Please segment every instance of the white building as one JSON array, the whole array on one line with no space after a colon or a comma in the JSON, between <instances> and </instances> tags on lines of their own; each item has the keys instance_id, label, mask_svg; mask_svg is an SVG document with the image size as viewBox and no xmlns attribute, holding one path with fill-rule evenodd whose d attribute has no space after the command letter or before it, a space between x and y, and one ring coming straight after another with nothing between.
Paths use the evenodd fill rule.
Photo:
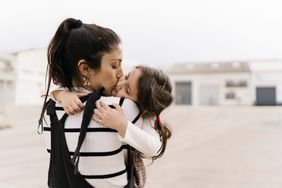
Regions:
<instances>
[{"instance_id":1,"label":"white building","mask_svg":"<svg viewBox=\"0 0 282 188\"><path fill-rule=\"evenodd\" d=\"M16 55L14 54L4 54L0 56L0 105L0 113L4 111L6 105L8 105L12 103L14 103L15 94L16 76L15 69Z\"/></svg>"},{"instance_id":2,"label":"white building","mask_svg":"<svg viewBox=\"0 0 282 188\"><path fill-rule=\"evenodd\" d=\"M270 61L219 62L203 63L198 63L176 64L163 68L170 76L173 86L173 92L175 96L174 103L184 105L282 105L282 60L274 60ZM0 107L0 113L7 103L13 103L17 105L41 105L43 101L42 95L45 94L45 73L47 65L47 49L37 49L35 50L28 50L10 54L0 55L0 100L1 104L5 104Z\"/></svg>"},{"instance_id":3,"label":"white building","mask_svg":"<svg viewBox=\"0 0 282 188\"><path fill-rule=\"evenodd\" d=\"M282 61L275 60L277 61L262 61L250 62L249 64L252 74L252 79L253 83L252 90L252 94L251 96L252 100L261 105L266 104L278 105L282 105Z\"/></svg>"},{"instance_id":4,"label":"white building","mask_svg":"<svg viewBox=\"0 0 282 188\"><path fill-rule=\"evenodd\" d=\"M46 49L39 49L35 50L24 51L17 53L17 61L16 70L17 78L16 82L15 101L16 105L33 105L42 104L42 98L41 96L45 94L45 74L47 66L47 56Z\"/></svg>"},{"instance_id":5,"label":"white building","mask_svg":"<svg viewBox=\"0 0 282 188\"><path fill-rule=\"evenodd\" d=\"M185 105L278 105L282 104L282 61L276 61L261 61L239 62L225 62L199 63L175 64L165 69L170 76L173 86L173 92L175 97L174 104Z\"/></svg>"},{"instance_id":6,"label":"white building","mask_svg":"<svg viewBox=\"0 0 282 188\"><path fill-rule=\"evenodd\" d=\"M47 63L46 49L39 49L35 50L31 50L8 54L0 54L0 72L1 70L0 79L0 101L2 104L29 105L37 105L42 103L42 97L40 97L44 94L45 86L45 74Z\"/></svg>"}]
</instances>

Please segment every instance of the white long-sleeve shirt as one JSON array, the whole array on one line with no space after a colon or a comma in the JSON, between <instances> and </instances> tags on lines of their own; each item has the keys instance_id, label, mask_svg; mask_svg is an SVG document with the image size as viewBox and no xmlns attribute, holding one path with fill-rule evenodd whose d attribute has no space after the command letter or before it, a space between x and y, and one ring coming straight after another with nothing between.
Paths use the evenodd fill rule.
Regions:
<instances>
[{"instance_id":1,"label":"white long-sleeve shirt","mask_svg":"<svg viewBox=\"0 0 282 188\"><path fill-rule=\"evenodd\" d=\"M161 145L159 135L151 125L150 120L145 120L140 117L134 125L130 122L138 115L139 110L136 104L130 100L125 99L122 106L125 115L128 120L128 123L124 138L120 137L117 132L105 132L101 131L105 127L92 120L87 128L89 128L81 148L80 153L79 171L86 179L90 184L98 188L102 187L105 188L109 188L124 187L127 183L126 165L127 159L127 151L124 147L124 145L128 144L144 154L145 156L150 157L157 155ZM65 122L65 134L68 147L70 152L74 152L76 148L82 119L83 112L79 113L68 117ZM50 127L50 121L48 117L45 117L47 123L44 127L44 132L47 149L50 149L50 131L48 131ZM120 98L114 97L101 97L100 100L109 105L115 103L119 103ZM99 179L87 178L93 175L102 175L115 174L116 172L121 174L111 178ZM115 154L104 156L92 156L90 155L97 152L112 152ZM57 110L56 112L59 119L63 116L64 111ZM58 102L56 106L61 107Z\"/></svg>"}]
</instances>

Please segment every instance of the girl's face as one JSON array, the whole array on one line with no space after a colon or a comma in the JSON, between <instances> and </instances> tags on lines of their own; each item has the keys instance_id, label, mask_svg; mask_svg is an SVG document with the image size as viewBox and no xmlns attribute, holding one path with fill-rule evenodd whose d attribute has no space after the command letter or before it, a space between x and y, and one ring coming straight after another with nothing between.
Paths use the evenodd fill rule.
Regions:
<instances>
[{"instance_id":1,"label":"girl's face","mask_svg":"<svg viewBox=\"0 0 282 188\"><path fill-rule=\"evenodd\" d=\"M130 99L135 102L137 102L138 86L138 80L140 77L142 73L140 69L136 68L130 72L126 75L122 76L119 80L115 88L115 89L112 90L112 94L113 96L122 97L129 99Z\"/></svg>"},{"instance_id":2,"label":"girl's face","mask_svg":"<svg viewBox=\"0 0 282 188\"><path fill-rule=\"evenodd\" d=\"M110 53L106 53L102 58L101 62L101 66L99 70L98 71L94 70L93 69L90 73L90 83L92 87L97 89L103 87L105 90L105 94L107 95L111 95L113 89L115 88L120 77L123 76L123 71L121 66L122 60L122 52L120 48L117 48L117 49Z\"/></svg>"}]
</instances>

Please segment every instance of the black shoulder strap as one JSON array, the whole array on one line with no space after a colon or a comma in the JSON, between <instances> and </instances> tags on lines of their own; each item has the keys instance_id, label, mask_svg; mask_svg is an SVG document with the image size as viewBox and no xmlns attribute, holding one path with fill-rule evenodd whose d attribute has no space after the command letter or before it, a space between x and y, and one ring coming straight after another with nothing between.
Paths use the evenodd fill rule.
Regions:
<instances>
[{"instance_id":1,"label":"black shoulder strap","mask_svg":"<svg viewBox=\"0 0 282 188\"><path fill-rule=\"evenodd\" d=\"M81 175L76 175L72 172L74 172L74 167L71 161L67 144L64 131L65 121L68 116L66 112L59 121L56 113L56 109L55 102L51 101L48 106L47 113L50 117L51 123L51 152L49 168L48 177L48 186L51 188L76 188L80 187L87 188L95 188L87 182ZM82 101L85 99L81 99Z\"/></svg>"},{"instance_id":2,"label":"black shoulder strap","mask_svg":"<svg viewBox=\"0 0 282 188\"><path fill-rule=\"evenodd\" d=\"M51 187L60 187L64 188L69 187L68 182L63 180L67 179L66 174L67 173L62 173L64 168L64 164L62 162L62 146L60 142L61 135L60 132L61 125L56 114L56 102L50 99L47 108L47 114L50 118L51 134L51 148L50 161L48 175L48 186ZM67 118L67 114L64 114L63 119ZM60 173L60 179L56 178Z\"/></svg>"},{"instance_id":3,"label":"black shoulder strap","mask_svg":"<svg viewBox=\"0 0 282 188\"><path fill-rule=\"evenodd\" d=\"M119 104L121 107L123 103L125 98L120 98Z\"/></svg>"},{"instance_id":4,"label":"black shoulder strap","mask_svg":"<svg viewBox=\"0 0 282 188\"><path fill-rule=\"evenodd\" d=\"M54 102L51 98L48 102L47 109L47 115L51 116L49 115L55 115L56 114L55 109L55 100Z\"/></svg>"},{"instance_id":5,"label":"black shoulder strap","mask_svg":"<svg viewBox=\"0 0 282 188\"><path fill-rule=\"evenodd\" d=\"M87 129L88 126L91 120L93 113L93 111L96 106L95 102L99 99L100 99L101 96L96 93L92 93L88 98L84 109L82 122L81 123L81 127L77 146L72 159L72 163L73 163L75 167L74 172L76 174L78 174L78 166L79 162L80 152L81 147L86 135Z\"/></svg>"}]
</instances>

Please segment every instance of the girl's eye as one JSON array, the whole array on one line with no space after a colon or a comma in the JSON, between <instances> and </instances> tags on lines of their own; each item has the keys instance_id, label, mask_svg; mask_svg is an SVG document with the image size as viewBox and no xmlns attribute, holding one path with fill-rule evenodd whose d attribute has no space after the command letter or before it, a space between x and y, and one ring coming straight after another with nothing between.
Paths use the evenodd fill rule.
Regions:
<instances>
[{"instance_id":1,"label":"girl's eye","mask_svg":"<svg viewBox=\"0 0 282 188\"><path fill-rule=\"evenodd\" d=\"M117 69L117 66L112 66L113 69Z\"/></svg>"}]
</instances>

